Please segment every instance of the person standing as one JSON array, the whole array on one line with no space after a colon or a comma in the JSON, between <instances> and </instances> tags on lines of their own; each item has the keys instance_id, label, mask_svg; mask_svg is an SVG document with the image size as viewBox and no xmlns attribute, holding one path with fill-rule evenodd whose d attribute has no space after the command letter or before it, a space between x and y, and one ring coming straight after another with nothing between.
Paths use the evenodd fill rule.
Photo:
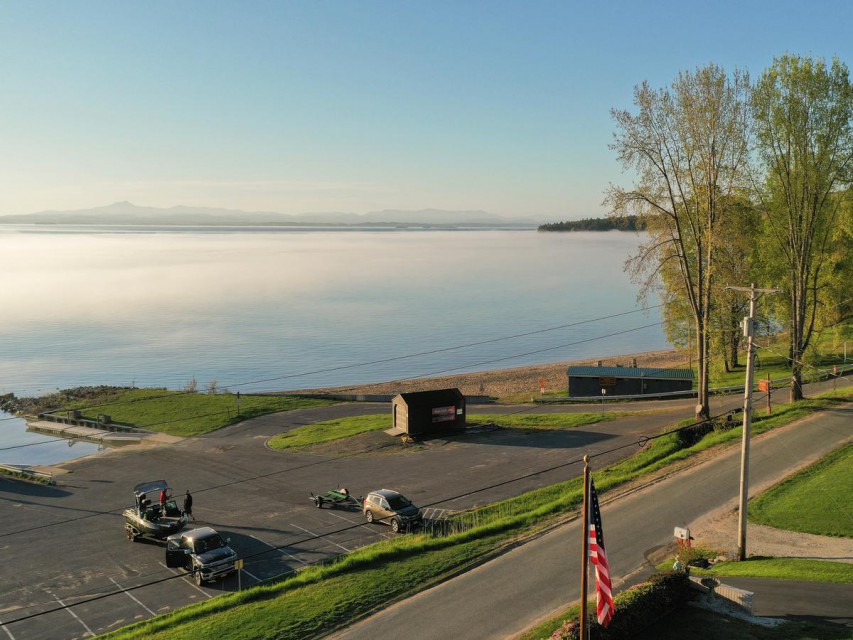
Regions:
<instances>
[{"instance_id":1,"label":"person standing","mask_svg":"<svg viewBox=\"0 0 853 640\"><path fill-rule=\"evenodd\" d=\"M183 507L184 507L184 513L189 516L195 521L195 517L192 512L193 500L192 496L189 490L186 490Z\"/></svg>"},{"instance_id":2,"label":"person standing","mask_svg":"<svg viewBox=\"0 0 853 640\"><path fill-rule=\"evenodd\" d=\"M165 488L161 490L159 499L160 505L160 512L161 516L165 516L165 509L167 498L167 496Z\"/></svg>"}]
</instances>

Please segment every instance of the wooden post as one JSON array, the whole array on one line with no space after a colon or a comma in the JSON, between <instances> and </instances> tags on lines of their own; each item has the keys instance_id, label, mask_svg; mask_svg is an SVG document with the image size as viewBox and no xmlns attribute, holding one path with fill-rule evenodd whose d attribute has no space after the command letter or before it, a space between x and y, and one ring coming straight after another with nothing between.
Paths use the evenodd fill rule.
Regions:
<instances>
[{"instance_id":1,"label":"wooden post","mask_svg":"<svg viewBox=\"0 0 853 640\"><path fill-rule=\"evenodd\" d=\"M580 640L587 640L589 631L587 628L587 596L589 541L589 476L588 455L584 455L583 519L582 526L583 542L582 547L580 625Z\"/></svg>"},{"instance_id":2,"label":"wooden post","mask_svg":"<svg viewBox=\"0 0 853 640\"><path fill-rule=\"evenodd\" d=\"M769 372L767 375L766 404L766 414L771 416L771 399L772 383Z\"/></svg>"}]
</instances>

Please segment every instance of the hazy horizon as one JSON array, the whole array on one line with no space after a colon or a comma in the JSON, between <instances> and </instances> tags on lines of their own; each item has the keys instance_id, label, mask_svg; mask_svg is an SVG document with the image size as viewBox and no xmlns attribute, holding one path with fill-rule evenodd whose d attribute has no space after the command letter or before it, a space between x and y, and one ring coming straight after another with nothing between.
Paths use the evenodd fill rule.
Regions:
<instances>
[{"instance_id":1,"label":"hazy horizon","mask_svg":"<svg viewBox=\"0 0 853 640\"><path fill-rule=\"evenodd\" d=\"M784 52L850 61L853 50L853 3L842 0L808 3L780 0L771 6L725 0L713 4L667 0L650 5L620 1L604 4L565 2L393 2L389 1L259 3L249 10L239 2L94 3L71 0L45 3L12 2L0 4L0 51L5 59L3 116L0 120L0 213L7 215L93 207L126 200L155 207L198 206L284 213L439 209L490 212L496 215L553 221L602 216L607 185L627 180L610 145L614 128L609 110L631 108L634 87L646 80L654 89L669 85L681 71L712 63L758 75Z\"/></svg>"}]
</instances>

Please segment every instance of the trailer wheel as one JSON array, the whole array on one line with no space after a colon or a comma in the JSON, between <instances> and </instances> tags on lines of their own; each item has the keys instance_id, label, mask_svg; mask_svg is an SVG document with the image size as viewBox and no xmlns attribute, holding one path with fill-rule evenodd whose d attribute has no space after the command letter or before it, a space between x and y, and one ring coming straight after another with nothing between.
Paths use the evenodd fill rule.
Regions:
<instances>
[{"instance_id":1,"label":"trailer wheel","mask_svg":"<svg viewBox=\"0 0 853 640\"><path fill-rule=\"evenodd\" d=\"M323 498L319 496L315 496L313 500L314 504L316 508L321 508L323 504Z\"/></svg>"}]
</instances>

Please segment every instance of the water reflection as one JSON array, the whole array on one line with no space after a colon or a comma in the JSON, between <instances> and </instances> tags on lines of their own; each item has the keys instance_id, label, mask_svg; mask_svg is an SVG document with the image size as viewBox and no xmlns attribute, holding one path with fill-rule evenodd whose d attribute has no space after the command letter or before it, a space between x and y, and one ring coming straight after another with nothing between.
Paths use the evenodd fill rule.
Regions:
<instances>
[{"instance_id":1,"label":"water reflection","mask_svg":"<svg viewBox=\"0 0 853 640\"><path fill-rule=\"evenodd\" d=\"M104 450L104 446L97 443L87 442L76 439L49 437L35 430L29 430L25 420L4 412L0 412L0 463L11 465L50 465L99 452Z\"/></svg>"}]
</instances>

